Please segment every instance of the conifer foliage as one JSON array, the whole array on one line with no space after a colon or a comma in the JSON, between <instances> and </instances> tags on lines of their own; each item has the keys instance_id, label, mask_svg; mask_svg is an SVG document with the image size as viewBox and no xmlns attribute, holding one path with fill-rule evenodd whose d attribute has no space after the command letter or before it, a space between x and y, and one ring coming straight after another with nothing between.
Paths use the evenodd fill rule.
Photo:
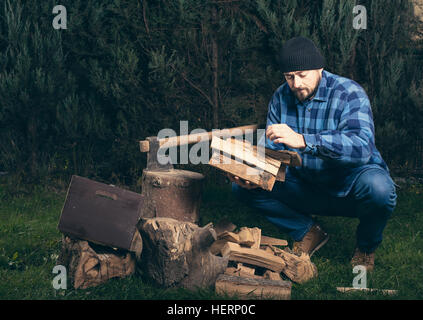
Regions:
<instances>
[{"instance_id":1,"label":"conifer foliage","mask_svg":"<svg viewBox=\"0 0 423 320\"><path fill-rule=\"evenodd\" d=\"M412 40L418 27L410 0L382 1L321 0L317 1L305 0L270 1L266 0L180 0L174 1L154 0L64 0L59 3L67 8L67 29L57 30L52 27L54 0L36 1L6 0L0 7L0 170L28 177L57 174L67 176L71 174L100 177L109 181L113 177L130 184L140 177L146 157L139 152L137 141L168 127L179 132L179 120L189 120L189 130L200 128L208 130L264 122L270 97L284 79L278 69L277 53L282 43L292 37L300 35L313 39L325 55L328 71L354 79L365 88L371 101L375 120L377 145L390 167L422 165L416 153L421 142L423 114L421 40ZM353 29L354 8L358 3L367 9L367 29Z\"/></svg>"}]
</instances>

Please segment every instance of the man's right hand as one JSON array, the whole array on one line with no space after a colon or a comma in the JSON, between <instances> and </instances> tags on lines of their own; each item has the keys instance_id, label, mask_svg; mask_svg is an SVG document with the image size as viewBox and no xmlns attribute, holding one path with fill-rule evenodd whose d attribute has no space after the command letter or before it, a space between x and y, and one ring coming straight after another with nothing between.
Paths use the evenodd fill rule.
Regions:
<instances>
[{"instance_id":1,"label":"man's right hand","mask_svg":"<svg viewBox=\"0 0 423 320\"><path fill-rule=\"evenodd\" d=\"M237 176L227 173L227 176L229 180L236 183L242 187L248 189L255 189L259 187L259 186L246 180L242 179Z\"/></svg>"}]
</instances>

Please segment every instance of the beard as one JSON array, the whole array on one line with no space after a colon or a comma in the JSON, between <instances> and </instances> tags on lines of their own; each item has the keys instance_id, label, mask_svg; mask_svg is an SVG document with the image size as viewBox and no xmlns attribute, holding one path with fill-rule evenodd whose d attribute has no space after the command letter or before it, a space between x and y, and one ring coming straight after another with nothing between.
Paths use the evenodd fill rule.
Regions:
<instances>
[{"instance_id":1,"label":"beard","mask_svg":"<svg viewBox=\"0 0 423 320\"><path fill-rule=\"evenodd\" d=\"M304 88L295 90L294 93L298 100L302 102L309 100L311 100L315 95L319 86L321 80L321 76L319 76L313 88L314 89L308 88Z\"/></svg>"},{"instance_id":2,"label":"beard","mask_svg":"<svg viewBox=\"0 0 423 320\"><path fill-rule=\"evenodd\" d=\"M317 91L318 87L318 85L316 85L313 91L310 92L310 90L306 88L302 90L295 90L295 92L294 93L298 100L302 102L305 101L310 100L313 98Z\"/></svg>"}]
</instances>

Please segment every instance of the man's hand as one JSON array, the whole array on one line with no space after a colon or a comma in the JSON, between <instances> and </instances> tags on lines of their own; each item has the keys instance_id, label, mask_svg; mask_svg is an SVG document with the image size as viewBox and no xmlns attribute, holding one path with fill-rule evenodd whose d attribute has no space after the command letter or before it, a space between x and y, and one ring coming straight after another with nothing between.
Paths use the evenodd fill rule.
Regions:
<instances>
[{"instance_id":1,"label":"man's hand","mask_svg":"<svg viewBox=\"0 0 423 320\"><path fill-rule=\"evenodd\" d=\"M240 178L236 176L229 173L227 173L227 178L228 176L229 180L236 183L242 187L248 189L255 189L259 187L259 186L252 183L246 180Z\"/></svg>"},{"instance_id":2,"label":"man's hand","mask_svg":"<svg viewBox=\"0 0 423 320\"><path fill-rule=\"evenodd\" d=\"M298 149L305 148L306 146L305 141L303 135L297 133L293 130L286 124L276 124L268 127L266 131L266 137L273 141L275 143L281 143L291 148Z\"/></svg>"}]
</instances>

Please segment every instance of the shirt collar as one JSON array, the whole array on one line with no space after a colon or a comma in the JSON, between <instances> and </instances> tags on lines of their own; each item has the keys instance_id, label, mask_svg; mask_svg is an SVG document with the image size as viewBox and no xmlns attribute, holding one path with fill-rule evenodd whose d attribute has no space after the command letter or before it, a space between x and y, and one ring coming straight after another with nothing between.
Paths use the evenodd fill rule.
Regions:
<instances>
[{"instance_id":1,"label":"shirt collar","mask_svg":"<svg viewBox=\"0 0 423 320\"><path fill-rule=\"evenodd\" d=\"M326 102L327 100L328 95L327 82L327 72L323 69L322 76L322 77L319 83L319 85L315 95L311 101L321 101ZM297 105L301 103L292 92L290 89L289 90L291 94L294 98L295 104ZM305 103L308 101L304 102Z\"/></svg>"},{"instance_id":2,"label":"shirt collar","mask_svg":"<svg viewBox=\"0 0 423 320\"><path fill-rule=\"evenodd\" d=\"M322 80L321 78L315 97L311 100L323 101L327 101L328 94L327 81L327 72L324 70L323 69L322 76Z\"/></svg>"}]
</instances>

